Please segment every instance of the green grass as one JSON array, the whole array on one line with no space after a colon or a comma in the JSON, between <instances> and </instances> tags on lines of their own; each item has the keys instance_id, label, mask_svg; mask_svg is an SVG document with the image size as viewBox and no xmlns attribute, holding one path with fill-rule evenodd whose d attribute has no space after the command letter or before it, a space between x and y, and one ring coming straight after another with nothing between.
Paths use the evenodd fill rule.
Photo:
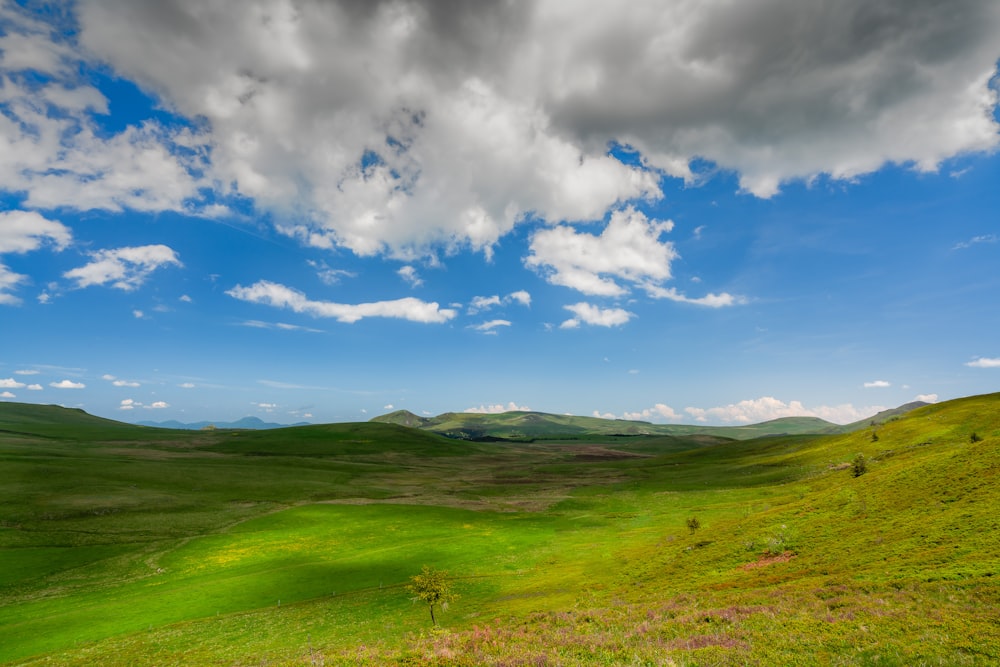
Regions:
<instances>
[{"instance_id":1,"label":"green grass","mask_svg":"<svg viewBox=\"0 0 1000 667\"><path fill-rule=\"evenodd\" d=\"M996 510L1000 503L1000 394L925 407L880 424L874 442L869 429L827 436L777 436L738 441L709 437L612 437L527 443L469 443L388 424L347 424L252 432L177 432L131 427L41 405L19 415L8 403L0 408L0 661L5 664L113 665L268 664L470 665L487 664L703 664L982 665L1000 663L1000 535ZM426 608L412 604L403 586L425 563L451 572L460 597L439 617L446 629L431 633ZM848 463L860 452L869 459L868 473L853 478ZM700 529L688 530L687 518L698 517Z\"/></svg>"}]
</instances>

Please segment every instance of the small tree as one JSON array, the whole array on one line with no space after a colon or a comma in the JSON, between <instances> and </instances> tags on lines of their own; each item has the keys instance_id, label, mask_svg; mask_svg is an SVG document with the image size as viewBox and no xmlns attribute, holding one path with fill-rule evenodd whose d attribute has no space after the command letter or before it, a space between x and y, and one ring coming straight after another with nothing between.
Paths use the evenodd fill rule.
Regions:
<instances>
[{"instance_id":1,"label":"small tree","mask_svg":"<svg viewBox=\"0 0 1000 667\"><path fill-rule=\"evenodd\" d=\"M433 610L438 604L442 609L446 609L449 602L458 596L452 592L450 585L446 579L447 575L446 571L437 570L425 565L420 574L412 576L406 589L416 595L414 601L418 599L428 604L433 626L437 624Z\"/></svg>"},{"instance_id":2,"label":"small tree","mask_svg":"<svg viewBox=\"0 0 1000 667\"><path fill-rule=\"evenodd\" d=\"M859 477L867 472L867 458L862 454L858 454L854 459L852 463L852 473L854 477Z\"/></svg>"},{"instance_id":3,"label":"small tree","mask_svg":"<svg viewBox=\"0 0 1000 667\"><path fill-rule=\"evenodd\" d=\"M694 534L701 526L700 522L698 518L693 516L686 519L686 524L691 534Z\"/></svg>"}]
</instances>

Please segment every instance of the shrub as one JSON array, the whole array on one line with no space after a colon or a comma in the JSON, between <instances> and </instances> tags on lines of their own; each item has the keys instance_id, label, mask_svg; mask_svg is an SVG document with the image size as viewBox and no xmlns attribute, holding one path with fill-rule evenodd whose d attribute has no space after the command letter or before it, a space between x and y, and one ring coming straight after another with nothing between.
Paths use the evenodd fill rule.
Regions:
<instances>
[{"instance_id":1,"label":"shrub","mask_svg":"<svg viewBox=\"0 0 1000 667\"><path fill-rule=\"evenodd\" d=\"M698 518L693 516L686 519L686 524L691 534L694 534L701 526L700 522Z\"/></svg>"},{"instance_id":2,"label":"shrub","mask_svg":"<svg viewBox=\"0 0 1000 667\"><path fill-rule=\"evenodd\" d=\"M853 477L859 477L867 472L867 459L863 454L859 454L853 459L851 467Z\"/></svg>"},{"instance_id":3,"label":"shrub","mask_svg":"<svg viewBox=\"0 0 1000 667\"><path fill-rule=\"evenodd\" d=\"M980 437L976 432L973 432L970 437L970 442L973 443L980 442L982 439L981 435Z\"/></svg>"}]
</instances>

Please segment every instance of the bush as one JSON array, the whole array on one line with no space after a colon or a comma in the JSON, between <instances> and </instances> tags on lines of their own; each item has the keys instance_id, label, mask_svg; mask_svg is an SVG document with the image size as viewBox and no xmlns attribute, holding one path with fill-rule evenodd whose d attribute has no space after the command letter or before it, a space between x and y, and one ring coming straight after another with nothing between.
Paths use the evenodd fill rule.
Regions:
<instances>
[{"instance_id":1,"label":"bush","mask_svg":"<svg viewBox=\"0 0 1000 667\"><path fill-rule=\"evenodd\" d=\"M980 442L982 439L981 435L980 437L976 432L973 432L970 437L970 442L973 443Z\"/></svg>"},{"instance_id":2,"label":"bush","mask_svg":"<svg viewBox=\"0 0 1000 667\"><path fill-rule=\"evenodd\" d=\"M859 477L867 472L867 459L863 454L858 454L854 459L851 466L853 477Z\"/></svg>"},{"instance_id":3,"label":"bush","mask_svg":"<svg viewBox=\"0 0 1000 667\"><path fill-rule=\"evenodd\" d=\"M686 519L686 524L691 534L694 534L701 526L699 519L693 516Z\"/></svg>"}]
</instances>

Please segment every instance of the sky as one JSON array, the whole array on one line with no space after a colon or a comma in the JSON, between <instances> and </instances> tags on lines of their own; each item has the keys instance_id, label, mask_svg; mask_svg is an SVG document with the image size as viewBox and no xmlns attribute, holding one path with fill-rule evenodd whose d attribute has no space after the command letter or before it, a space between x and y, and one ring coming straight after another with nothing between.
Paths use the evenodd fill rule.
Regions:
<instances>
[{"instance_id":1,"label":"sky","mask_svg":"<svg viewBox=\"0 0 1000 667\"><path fill-rule=\"evenodd\" d=\"M807 3L791 0L482 1L438 0L82 0L61 3L0 0L0 400L63 405L121 421L227 421L250 415L278 423L360 421L401 408L418 414L519 409L673 423L741 424L803 414L845 424L914 400L933 402L1000 390L1000 77L1000 4L989 0L847 0Z\"/></svg>"}]
</instances>

